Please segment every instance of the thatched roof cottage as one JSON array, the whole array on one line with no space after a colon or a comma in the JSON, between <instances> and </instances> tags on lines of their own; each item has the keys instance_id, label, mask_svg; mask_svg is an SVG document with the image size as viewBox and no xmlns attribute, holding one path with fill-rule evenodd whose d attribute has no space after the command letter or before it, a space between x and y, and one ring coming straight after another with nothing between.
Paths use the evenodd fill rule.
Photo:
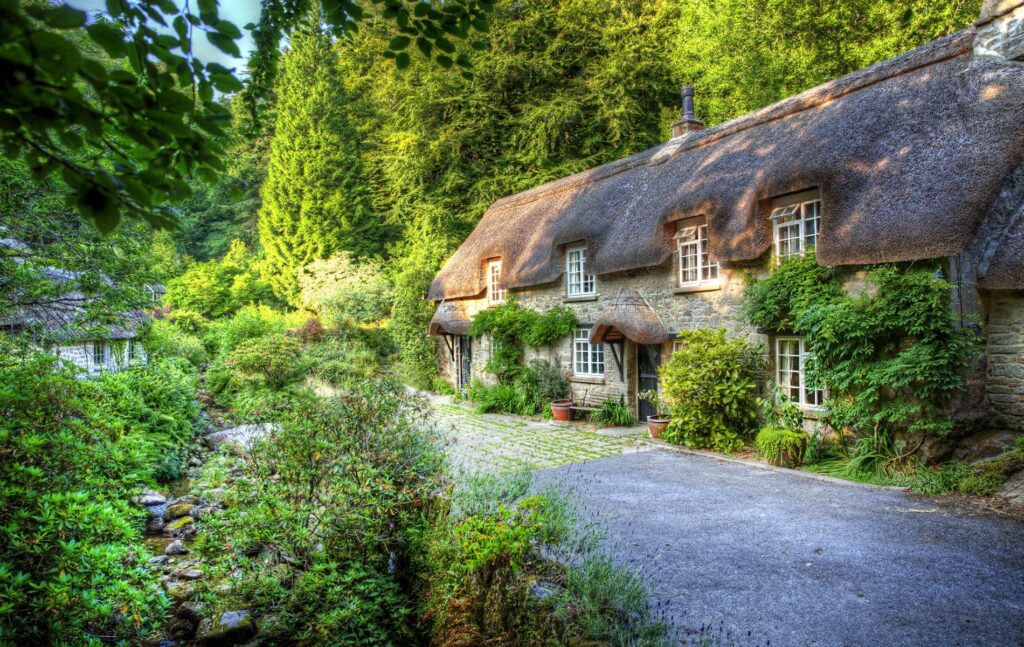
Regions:
<instances>
[{"instance_id":1,"label":"thatched roof cottage","mask_svg":"<svg viewBox=\"0 0 1024 647\"><path fill-rule=\"evenodd\" d=\"M986 388L971 404L973 415L991 416L993 424L1024 431L1024 93L1024 1L989 1L975 26L716 127L703 130L692 109L692 91L684 91L684 115L668 142L632 156L496 201L431 284L427 298L440 303L430 333L450 337L438 346L441 373L457 385L481 376L486 343L465 338L468 321L478 311L514 293L520 303L538 309L565 303L585 325L565 347L544 351L561 359L578 394L621 394L644 414L637 392L651 386L650 372L671 350L671 337L682 328L720 327L764 341L772 356L801 354L801 340L763 335L747 328L736 314L743 288L737 270L767 272L770 260L814 245L820 263L852 270L868 264L942 258L957 289L956 299L965 323L975 312L986 322L989 348ZM811 409L817 394L799 387L801 403Z\"/></svg>"}]
</instances>

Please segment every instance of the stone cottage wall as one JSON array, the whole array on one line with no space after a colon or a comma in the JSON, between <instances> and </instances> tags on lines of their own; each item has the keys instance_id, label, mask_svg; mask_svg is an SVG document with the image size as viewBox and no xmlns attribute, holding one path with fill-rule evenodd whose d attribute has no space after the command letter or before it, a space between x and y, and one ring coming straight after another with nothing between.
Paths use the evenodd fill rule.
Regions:
<instances>
[{"instance_id":1,"label":"stone cottage wall","mask_svg":"<svg viewBox=\"0 0 1024 647\"><path fill-rule=\"evenodd\" d=\"M1013 431L1024 432L1024 291L1004 292L994 292L991 299L986 351L987 363L986 391L992 414L992 427Z\"/></svg>"},{"instance_id":2,"label":"stone cottage wall","mask_svg":"<svg viewBox=\"0 0 1024 647\"><path fill-rule=\"evenodd\" d=\"M83 370L82 377L96 376L105 371L116 371L123 370L131 365L144 364L148 362L148 356L141 343L136 342L136 359L129 364L127 357L127 340L119 340L114 342L110 342L109 360L106 365L101 366L93 363L93 350L95 345L105 343L100 341L86 341L77 343L56 345L49 351L57 356L62 364L76 366Z\"/></svg>"}]
</instances>

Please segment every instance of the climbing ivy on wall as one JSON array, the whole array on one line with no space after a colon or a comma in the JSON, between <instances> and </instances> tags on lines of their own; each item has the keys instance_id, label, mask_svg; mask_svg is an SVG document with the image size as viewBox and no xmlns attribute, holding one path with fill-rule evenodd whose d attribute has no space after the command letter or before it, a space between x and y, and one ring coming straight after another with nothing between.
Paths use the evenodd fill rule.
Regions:
<instances>
[{"instance_id":1,"label":"climbing ivy on wall","mask_svg":"<svg viewBox=\"0 0 1024 647\"><path fill-rule=\"evenodd\" d=\"M473 336L488 335L492 343L492 353L485 370L497 376L500 382L515 376L521 365L525 347L535 348L549 345L572 333L578 325L577 319L570 309L559 307L552 308L542 313L520 306L513 298L502 305L482 311L475 316L468 333Z\"/></svg>"},{"instance_id":2,"label":"climbing ivy on wall","mask_svg":"<svg viewBox=\"0 0 1024 647\"><path fill-rule=\"evenodd\" d=\"M978 349L976 333L959 325L951 308L951 284L938 275L938 265L882 265L869 270L864 289L853 295L846 294L834 270L818 265L813 253L784 263L770 277L749 284L744 299L744 313L753 326L805 336L812 357L808 364L808 378L812 385L827 388L826 420L833 428L878 438L899 435L947 434L951 428L948 407L952 395L963 386L962 369Z\"/></svg>"}]
</instances>

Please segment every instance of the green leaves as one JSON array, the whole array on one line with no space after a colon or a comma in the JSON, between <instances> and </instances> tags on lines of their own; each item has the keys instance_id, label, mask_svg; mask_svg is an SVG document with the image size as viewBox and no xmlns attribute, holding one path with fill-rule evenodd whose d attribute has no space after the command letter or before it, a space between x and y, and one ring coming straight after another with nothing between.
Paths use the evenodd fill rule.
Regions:
<instances>
[{"instance_id":1,"label":"green leaves","mask_svg":"<svg viewBox=\"0 0 1024 647\"><path fill-rule=\"evenodd\" d=\"M234 41L242 35L236 26L217 18L216 1L202 2L200 17L179 9L171 0L147 0L131 4L110 0L107 14L86 25L85 13L62 4L16 3L5 7L0 27L0 64L15 72L0 79L6 109L0 123L0 146L10 158L21 158L40 181L57 171L68 187L68 202L105 232L113 231L125 218L144 219L156 227L174 226L178 215L168 204L190 195L188 180L192 175L212 176L219 170L225 122L223 108L214 102L214 88L224 92L238 91L242 85L230 70L191 59L191 27L203 26L212 43L227 53L240 54ZM158 32L154 26L174 25L170 33Z\"/></svg>"}]
</instances>

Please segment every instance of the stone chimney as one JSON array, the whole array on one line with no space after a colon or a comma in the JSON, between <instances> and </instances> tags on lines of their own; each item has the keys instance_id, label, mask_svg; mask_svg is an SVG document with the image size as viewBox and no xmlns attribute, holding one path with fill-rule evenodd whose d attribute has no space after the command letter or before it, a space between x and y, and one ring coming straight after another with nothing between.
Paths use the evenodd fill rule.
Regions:
<instances>
[{"instance_id":1,"label":"stone chimney","mask_svg":"<svg viewBox=\"0 0 1024 647\"><path fill-rule=\"evenodd\" d=\"M702 130L705 124L695 116L693 100L694 96L694 88L691 86L684 86L681 90L681 94L683 106L682 118L672 126L673 137L680 137L688 133Z\"/></svg>"},{"instance_id":2,"label":"stone chimney","mask_svg":"<svg viewBox=\"0 0 1024 647\"><path fill-rule=\"evenodd\" d=\"M1024 0L984 0L979 20L975 24L976 31L973 46L974 56L995 57L1011 61L1024 61Z\"/></svg>"}]
</instances>

